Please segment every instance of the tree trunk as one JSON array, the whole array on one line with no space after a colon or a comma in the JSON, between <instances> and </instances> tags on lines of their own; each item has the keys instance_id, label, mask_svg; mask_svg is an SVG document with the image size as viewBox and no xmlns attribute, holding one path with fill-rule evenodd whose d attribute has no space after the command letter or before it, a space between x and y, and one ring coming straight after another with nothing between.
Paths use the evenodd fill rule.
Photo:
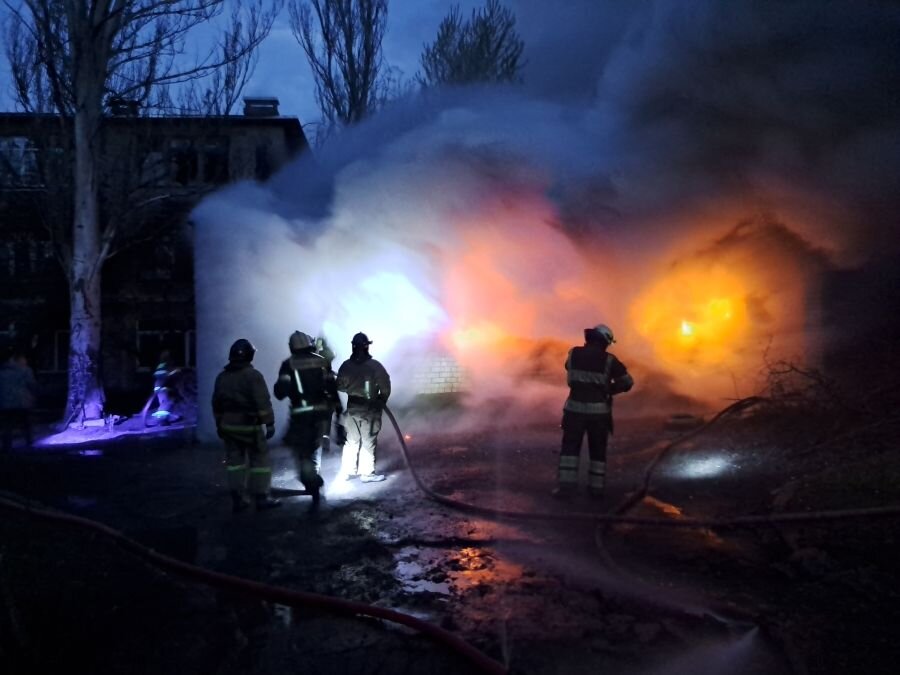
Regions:
<instances>
[{"instance_id":1,"label":"tree trunk","mask_svg":"<svg viewBox=\"0 0 900 675\"><path fill-rule=\"evenodd\" d=\"M75 142L74 193L74 211L71 272L69 277L70 291L70 312L69 371L67 410L67 419L96 419L103 415L104 395L100 377L101 349L101 278L102 256L98 215L98 194L94 149L102 110L87 95L85 104L76 109L74 124Z\"/></svg>"}]
</instances>

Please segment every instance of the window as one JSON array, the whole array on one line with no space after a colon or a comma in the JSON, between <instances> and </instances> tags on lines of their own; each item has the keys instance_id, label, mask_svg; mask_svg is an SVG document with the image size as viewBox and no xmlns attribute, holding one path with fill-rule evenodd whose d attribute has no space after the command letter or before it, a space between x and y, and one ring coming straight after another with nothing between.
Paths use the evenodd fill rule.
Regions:
<instances>
[{"instance_id":1,"label":"window","mask_svg":"<svg viewBox=\"0 0 900 675\"><path fill-rule=\"evenodd\" d=\"M213 184L221 184L227 182L229 177L229 146L227 137L219 137L208 140L204 143L203 150L203 179L206 183Z\"/></svg>"},{"instance_id":2,"label":"window","mask_svg":"<svg viewBox=\"0 0 900 675\"><path fill-rule=\"evenodd\" d=\"M0 276L4 276L12 278L16 276L16 263L15 244L11 240L0 244Z\"/></svg>"},{"instance_id":3,"label":"window","mask_svg":"<svg viewBox=\"0 0 900 675\"><path fill-rule=\"evenodd\" d=\"M139 274L139 279L147 281L160 281L171 280L175 269L176 245L171 236L165 236L158 238L152 248L146 248L142 251Z\"/></svg>"},{"instance_id":4,"label":"window","mask_svg":"<svg viewBox=\"0 0 900 675\"><path fill-rule=\"evenodd\" d=\"M50 366L50 372L63 372L68 370L69 343L70 337L70 332L66 330L58 330L54 332L54 348Z\"/></svg>"},{"instance_id":5,"label":"window","mask_svg":"<svg viewBox=\"0 0 900 675\"><path fill-rule=\"evenodd\" d=\"M192 143L189 139L171 139L169 145L170 173L172 180L181 185L187 185L196 181L198 177L198 159L197 152Z\"/></svg>"},{"instance_id":6,"label":"window","mask_svg":"<svg viewBox=\"0 0 900 675\"><path fill-rule=\"evenodd\" d=\"M185 356L184 365L191 367L196 367L196 330L189 330L184 333L184 342Z\"/></svg>"},{"instance_id":7,"label":"window","mask_svg":"<svg viewBox=\"0 0 900 675\"><path fill-rule=\"evenodd\" d=\"M272 173L271 164L269 156L269 148L268 143L262 143L256 146L255 169L255 173L256 179L262 181L268 179Z\"/></svg>"},{"instance_id":8,"label":"window","mask_svg":"<svg viewBox=\"0 0 900 675\"><path fill-rule=\"evenodd\" d=\"M29 138L21 136L0 137L0 185L13 186L36 186L41 184L38 163L38 148Z\"/></svg>"},{"instance_id":9,"label":"window","mask_svg":"<svg viewBox=\"0 0 900 675\"><path fill-rule=\"evenodd\" d=\"M188 334L194 331L184 331L179 328L170 328L170 322L163 320L142 320L138 322L137 337L137 349L139 357L139 370L153 370L158 363L162 351L166 350L170 352L174 365L192 365L185 361L186 357L193 358L187 351L194 343L188 339Z\"/></svg>"},{"instance_id":10,"label":"window","mask_svg":"<svg viewBox=\"0 0 900 675\"><path fill-rule=\"evenodd\" d=\"M169 177L170 171L163 148L163 141L158 137L153 137L148 139L142 144L141 153L141 163L140 167L141 177L141 184L148 186L155 186L165 183Z\"/></svg>"}]
</instances>

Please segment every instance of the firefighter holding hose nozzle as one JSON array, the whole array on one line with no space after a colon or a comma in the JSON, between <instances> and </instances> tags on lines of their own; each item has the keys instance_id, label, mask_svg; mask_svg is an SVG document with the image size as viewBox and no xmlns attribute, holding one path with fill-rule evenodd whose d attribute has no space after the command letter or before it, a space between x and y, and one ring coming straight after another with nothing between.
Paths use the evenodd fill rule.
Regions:
<instances>
[{"instance_id":1,"label":"firefighter holding hose nozzle","mask_svg":"<svg viewBox=\"0 0 900 675\"><path fill-rule=\"evenodd\" d=\"M612 430L612 396L631 390L634 383L624 364L607 349L615 341L612 330L603 324L584 330L585 345L570 349L565 366L570 392L564 406L562 425L563 434L558 467L558 484L551 494L559 498L570 498L577 492L580 455L582 440L587 434L589 455L588 489L591 496L602 497L604 488L606 468L606 454L608 437Z\"/></svg>"},{"instance_id":2,"label":"firefighter holding hose nozzle","mask_svg":"<svg viewBox=\"0 0 900 675\"><path fill-rule=\"evenodd\" d=\"M337 376L337 390L347 393L346 440L343 450L340 474L345 480L359 475L360 482L377 482L385 480L385 476L375 472L377 436L382 426L382 412L391 393L390 377L382 364L370 355L369 346L373 342L363 333L357 333L351 340L352 356L341 364Z\"/></svg>"},{"instance_id":3,"label":"firefighter holding hose nozzle","mask_svg":"<svg viewBox=\"0 0 900 675\"><path fill-rule=\"evenodd\" d=\"M280 400L288 398L290 403L290 423L284 441L292 448L297 466L300 481L312 497L311 511L318 509L321 497L320 490L324 482L319 472L323 442L329 432L333 413L340 415L342 411L335 384L335 377L326 359L316 352L316 342L311 336L296 330L289 338L290 357L282 362L274 389L275 397Z\"/></svg>"}]
</instances>

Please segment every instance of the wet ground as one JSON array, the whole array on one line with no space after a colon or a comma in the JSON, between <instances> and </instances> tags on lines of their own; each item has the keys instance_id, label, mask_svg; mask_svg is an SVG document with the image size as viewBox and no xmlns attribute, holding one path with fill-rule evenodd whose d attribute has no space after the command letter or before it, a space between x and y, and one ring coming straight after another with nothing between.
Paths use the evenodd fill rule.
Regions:
<instances>
[{"instance_id":1,"label":"wet ground","mask_svg":"<svg viewBox=\"0 0 900 675\"><path fill-rule=\"evenodd\" d=\"M309 497L290 495L298 486L287 449L274 448L275 486L285 502L279 510L231 515L218 446L193 444L190 427L177 427L149 436L93 431L93 443L57 446L0 457L0 489L109 525L162 552L213 570L271 584L395 609L443 627L517 673L799 673L896 672L895 626L899 625L897 518L779 527L710 530L621 525L599 528L584 515L614 512L642 485L652 459L682 431L666 429L662 420L621 421L610 449L608 494L600 501L582 495L567 504L551 499L560 430L552 425L474 433L440 433L409 414L400 416L415 469L432 491L458 502L533 516L494 518L436 503L418 490L389 425L384 427L379 465L389 476L382 484L334 483L337 454L324 457L327 501L318 514L308 514ZM452 650L410 630L380 620L340 618L227 594L162 573L99 536L0 510L0 597L7 610L0 619L0 648L15 672L278 673L471 673L474 666ZM668 520L900 503L900 471L896 454L837 459L780 448L765 431L747 425L715 428L670 452L653 473L648 495L627 513Z\"/></svg>"}]
</instances>

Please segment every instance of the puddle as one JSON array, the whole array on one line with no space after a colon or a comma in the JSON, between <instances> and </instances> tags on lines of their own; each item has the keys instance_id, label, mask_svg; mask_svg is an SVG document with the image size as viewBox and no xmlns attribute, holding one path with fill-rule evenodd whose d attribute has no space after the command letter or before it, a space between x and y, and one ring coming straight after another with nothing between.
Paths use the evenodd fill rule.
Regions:
<instances>
[{"instance_id":1,"label":"puddle","mask_svg":"<svg viewBox=\"0 0 900 675\"><path fill-rule=\"evenodd\" d=\"M475 589L487 591L493 585L509 585L520 581L524 576L522 567L509 562L484 548L470 547L448 550L413 547L402 548L395 556L395 568L394 575L407 593L433 593L446 596Z\"/></svg>"}]
</instances>

